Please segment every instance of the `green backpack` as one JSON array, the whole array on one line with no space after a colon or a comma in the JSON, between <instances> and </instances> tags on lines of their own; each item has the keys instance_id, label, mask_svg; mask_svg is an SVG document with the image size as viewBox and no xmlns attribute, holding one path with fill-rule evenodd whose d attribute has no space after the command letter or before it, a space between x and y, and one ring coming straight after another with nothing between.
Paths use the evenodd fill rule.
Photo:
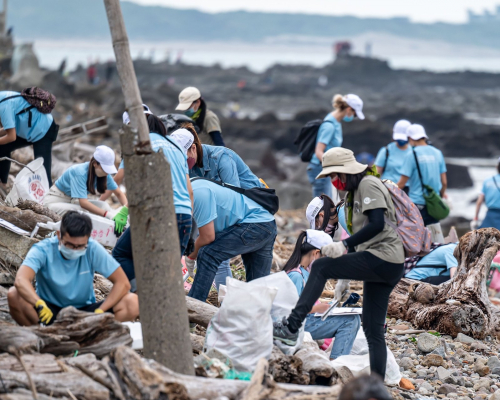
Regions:
<instances>
[{"instance_id":1,"label":"green backpack","mask_svg":"<svg viewBox=\"0 0 500 400\"><path fill-rule=\"evenodd\" d=\"M423 182L421 173L418 161L416 154L414 150L412 150L415 158L417 169L423 190L423 195L426 205L428 214L432 217L438 220L445 219L449 214L450 210L448 206L434 189Z\"/></svg>"}]
</instances>

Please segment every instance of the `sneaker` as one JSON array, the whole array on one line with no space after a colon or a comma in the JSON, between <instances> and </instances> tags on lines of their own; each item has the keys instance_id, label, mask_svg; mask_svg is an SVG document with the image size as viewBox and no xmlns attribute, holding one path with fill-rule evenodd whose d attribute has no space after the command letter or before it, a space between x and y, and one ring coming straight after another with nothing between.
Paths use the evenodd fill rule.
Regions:
<instances>
[{"instance_id":1,"label":"sneaker","mask_svg":"<svg viewBox=\"0 0 500 400\"><path fill-rule=\"evenodd\" d=\"M298 338L298 332L293 333L289 330L288 325L287 317L283 317L282 321L277 321L273 323L273 336L275 340L278 340L290 346L294 346L297 342Z\"/></svg>"}]
</instances>

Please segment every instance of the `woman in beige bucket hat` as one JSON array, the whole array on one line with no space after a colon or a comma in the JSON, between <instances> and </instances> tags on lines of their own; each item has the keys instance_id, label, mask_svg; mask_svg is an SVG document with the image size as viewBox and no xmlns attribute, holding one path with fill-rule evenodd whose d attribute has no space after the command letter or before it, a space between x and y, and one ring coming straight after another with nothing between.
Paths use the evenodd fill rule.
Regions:
<instances>
[{"instance_id":1,"label":"woman in beige bucket hat","mask_svg":"<svg viewBox=\"0 0 500 400\"><path fill-rule=\"evenodd\" d=\"M404 274L403 264L405 259L403 245L397 234L385 221L386 219L397 225L394 206L387 188L368 166L357 162L352 151L344 148L337 147L331 149L324 154L321 173L316 178L330 177L334 180L339 180L338 185L348 192L346 199L346 223L351 237L343 241L330 244L322 247L321 252L324 257L313 263L309 279L299 300L289 317L274 325L274 338L292 346L298 337L298 330L320 296L328 279L350 279L364 281L362 323L369 347L371 371L385 377L387 355L384 334L384 326L390 293Z\"/></svg>"}]
</instances>

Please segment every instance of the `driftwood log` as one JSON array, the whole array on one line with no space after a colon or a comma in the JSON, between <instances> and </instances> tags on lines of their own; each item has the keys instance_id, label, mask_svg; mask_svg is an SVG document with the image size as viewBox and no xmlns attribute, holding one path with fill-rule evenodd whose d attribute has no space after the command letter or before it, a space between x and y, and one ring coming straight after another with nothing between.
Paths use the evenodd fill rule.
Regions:
<instances>
[{"instance_id":1,"label":"driftwood log","mask_svg":"<svg viewBox=\"0 0 500 400\"><path fill-rule=\"evenodd\" d=\"M49 218L54 222L58 222L63 218L53 211L42 205L34 201L28 200L19 199L17 204L17 208L21 210L30 210L36 213L36 214L45 216Z\"/></svg>"},{"instance_id":2,"label":"driftwood log","mask_svg":"<svg viewBox=\"0 0 500 400\"><path fill-rule=\"evenodd\" d=\"M187 296L185 297L186 301L188 312L189 321L200 325L206 328L214 315L219 309L216 307L206 303Z\"/></svg>"},{"instance_id":3,"label":"driftwood log","mask_svg":"<svg viewBox=\"0 0 500 400\"><path fill-rule=\"evenodd\" d=\"M328 383L336 373L329 360L328 356L324 352L320 350L318 344L315 342L304 342L293 356L299 358L302 362L302 368L305 373L309 374L310 380L310 384L315 384L319 379L324 383Z\"/></svg>"},{"instance_id":4,"label":"driftwood log","mask_svg":"<svg viewBox=\"0 0 500 400\"><path fill-rule=\"evenodd\" d=\"M493 228L486 228L467 233L461 239L454 253L458 263L457 272L453 279L438 286L408 279L402 279L392 292L389 302L388 315L395 318L399 318L412 322L417 329L433 330L456 337L459 332L481 340L488 335L498 336L500 332L500 310L491 304L488 295L486 284L487 275L492 261L500 246L500 232Z\"/></svg>"},{"instance_id":5,"label":"driftwood log","mask_svg":"<svg viewBox=\"0 0 500 400\"><path fill-rule=\"evenodd\" d=\"M291 383L303 385L308 385L310 382L310 378L309 373L303 371L302 361L299 357L285 355L277 346L273 346L273 350L270 358L269 359L269 372L277 383Z\"/></svg>"},{"instance_id":6,"label":"driftwood log","mask_svg":"<svg viewBox=\"0 0 500 400\"><path fill-rule=\"evenodd\" d=\"M52 219L45 215L39 214L29 209L22 210L18 208L13 207L9 207L5 205L0 205L0 218L5 220L26 231L31 232L35 228L37 223L41 223L56 222ZM38 233L43 236L51 232L51 231L46 229L40 228Z\"/></svg>"},{"instance_id":7,"label":"driftwood log","mask_svg":"<svg viewBox=\"0 0 500 400\"><path fill-rule=\"evenodd\" d=\"M0 260L2 265L0 265L0 271L11 274L14 278L17 270L21 265L31 246L39 241L25 236L21 236L2 227L0 227ZM0 218L2 218L1 214Z\"/></svg>"}]
</instances>

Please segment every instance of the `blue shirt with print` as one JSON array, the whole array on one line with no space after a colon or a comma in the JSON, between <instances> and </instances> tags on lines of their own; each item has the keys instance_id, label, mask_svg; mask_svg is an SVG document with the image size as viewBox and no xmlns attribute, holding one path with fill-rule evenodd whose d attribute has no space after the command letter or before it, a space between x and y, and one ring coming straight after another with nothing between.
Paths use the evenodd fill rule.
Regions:
<instances>
[{"instance_id":1,"label":"blue shirt with print","mask_svg":"<svg viewBox=\"0 0 500 400\"><path fill-rule=\"evenodd\" d=\"M489 210L490 209L500 210L500 174L497 174L496 176L486 179L483 184L482 192L485 197L485 203Z\"/></svg>"},{"instance_id":2,"label":"blue shirt with print","mask_svg":"<svg viewBox=\"0 0 500 400\"><path fill-rule=\"evenodd\" d=\"M399 148L395 142L393 142L386 146L387 147L382 147L379 151L376 158L375 163L376 166L384 169L381 179L385 180L386 179L391 181L395 183L398 183L401 176L401 172L403 164L405 160L405 156L411 151L411 147L407 145L407 149L403 150ZM389 157L387 159L387 152L389 153Z\"/></svg>"},{"instance_id":3,"label":"blue shirt with print","mask_svg":"<svg viewBox=\"0 0 500 400\"><path fill-rule=\"evenodd\" d=\"M68 196L72 198L83 199L88 198L87 184L87 180L89 168L89 161L82 164L75 165L67 169L59 179L55 183L56 187ZM107 175L107 190L116 190L118 187L111 175ZM97 188L97 178L94 186Z\"/></svg>"},{"instance_id":4,"label":"blue shirt with print","mask_svg":"<svg viewBox=\"0 0 500 400\"><path fill-rule=\"evenodd\" d=\"M241 158L241 157L232 150L225 147L215 146L203 144L203 167L201 168L196 165L190 170L190 177L201 177L226 183L245 189L264 186Z\"/></svg>"},{"instance_id":5,"label":"blue shirt with print","mask_svg":"<svg viewBox=\"0 0 500 400\"><path fill-rule=\"evenodd\" d=\"M441 178L441 174L447 171L443 155L441 151L430 145L424 146L416 146L413 149L417 156L422 176L423 184L431 187L439 194L442 187ZM420 180L414 155L411 150L405 157L403 165L401 169L401 175L409 177L408 184L410 188L409 196L413 203L420 205L425 205L425 200L423 196L423 189L421 180Z\"/></svg>"},{"instance_id":6,"label":"blue shirt with print","mask_svg":"<svg viewBox=\"0 0 500 400\"><path fill-rule=\"evenodd\" d=\"M457 243L449 243L451 244L440 246L421 259L416 265L405 277L411 279L420 280L434 276L450 276L449 268L457 267L458 263L453 254L456 247L457 247ZM446 266L446 271L442 268L417 268L419 267L428 266Z\"/></svg>"},{"instance_id":7,"label":"blue shirt with print","mask_svg":"<svg viewBox=\"0 0 500 400\"><path fill-rule=\"evenodd\" d=\"M329 122L324 122L319 128L317 136L316 145L319 143L322 143L326 145L325 152L332 148L337 147L341 147L343 140L342 127L340 123L329 113L324 119L324 121L331 121ZM314 153L311 159L311 163L316 164L321 164L321 162Z\"/></svg>"},{"instance_id":8,"label":"blue shirt with print","mask_svg":"<svg viewBox=\"0 0 500 400\"><path fill-rule=\"evenodd\" d=\"M301 272L301 273L297 271L293 271L289 273L288 272L288 276L292 281L296 287L299 296L301 296L302 292L309 277L309 273L306 269L301 266L299 267Z\"/></svg>"},{"instance_id":9,"label":"blue shirt with print","mask_svg":"<svg viewBox=\"0 0 500 400\"><path fill-rule=\"evenodd\" d=\"M0 103L0 121L5 130L15 128L16 130L16 135L30 142L36 142L43 138L49 129L53 121L53 116L50 114L44 114L40 112L35 108L30 109L32 115L31 128L28 126L30 111L17 115L21 111L31 106L24 98L20 97L15 98L6 100ZM13 96L20 95L20 92L6 91L0 91L0 101L8 97Z\"/></svg>"},{"instance_id":10,"label":"blue shirt with print","mask_svg":"<svg viewBox=\"0 0 500 400\"><path fill-rule=\"evenodd\" d=\"M79 308L96 302L93 284L94 273L97 272L107 278L116 271L119 265L109 253L97 242L90 238L86 252L83 256L73 260L64 259L58 248L59 240L56 236L41 241L32 246L22 264L32 269L36 274L36 292L41 299L60 307L72 306Z\"/></svg>"},{"instance_id":11,"label":"blue shirt with print","mask_svg":"<svg viewBox=\"0 0 500 400\"><path fill-rule=\"evenodd\" d=\"M194 206L193 217L196 222L198 227L202 227L214 220L215 233L221 232L227 228L242 223L260 223L274 221L274 217L266 210L261 206L249 198L230 189L222 187L215 183L201 179L192 181L192 185L194 196Z\"/></svg>"}]
</instances>

